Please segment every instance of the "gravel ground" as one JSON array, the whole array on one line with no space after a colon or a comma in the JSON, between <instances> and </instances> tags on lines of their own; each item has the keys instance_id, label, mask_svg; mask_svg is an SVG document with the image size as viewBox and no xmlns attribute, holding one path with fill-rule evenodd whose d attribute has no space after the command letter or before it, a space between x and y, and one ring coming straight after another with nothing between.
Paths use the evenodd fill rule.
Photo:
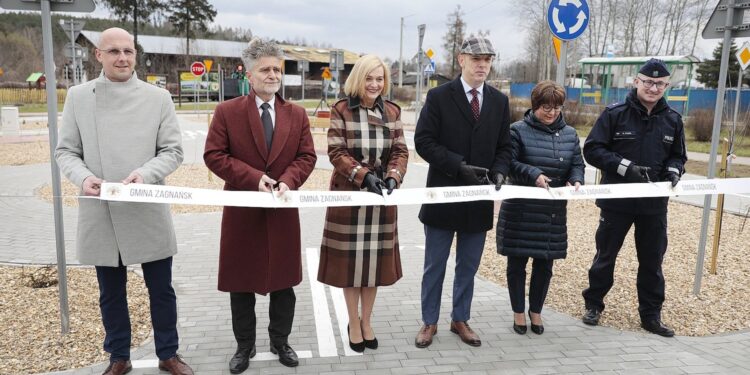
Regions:
<instances>
[{"instance_id":1,"label":"gravel ground","mask_svg":"<svg viewBox=\"0 0 750 375\"><path fill-rule=\"evenodd\" d=\"M750 261L750 246L750 223L747 218L725 213L716 275L709 274L710 253L713 236L709 236L700 297L692 294L702 209L694 206L671 202L669 207L668 228L669 244L663 266L666 283L666 298L662 314L665 324L673 327L678 335L701 336L750 328ZM594 236L598 223L599 210L592 201L570 201L568 207L568 225L569 245L567 259L555 261L554 272L545 306L577 318L582 315L584 308L581 292L588 286L587 273L595 253ZM615 284L605 299L606 308L602 316L601 325L629 331L640 331L640 322L637 309L636 276L638 264L631 230L619 255L615 273ZM496 253L495 230L488 232L480 273L484 277L503 286L507 286L505 276L506 258ZM714 216L712 212L709 233L713 233ZM530 261L527 270L527 291L531 265Z\"/></svg>"},{"instance_id":2,"label":"gravel ground","mask_svg":"<svg viewBox=\"0 0 750 375\"><path fill-rule=\"evenodd\" d=\"M22 374L55 371L85 367L93 363L105 361L110 357L101 349L104 336L98 304L98 286L94 269L89 267L67 268L70 315L70 333L62 337L60 333L59 303L56 268L29 266L24 267L0 266L0 325L3 329L0 345L0 374ZM142 278L133 272L128 272L128 302L130 309L133 348L138 347L149 337L151 330L148 295ZM32 284L36 286L48 286L33 288Z\"/></svg>"}]
</instances>

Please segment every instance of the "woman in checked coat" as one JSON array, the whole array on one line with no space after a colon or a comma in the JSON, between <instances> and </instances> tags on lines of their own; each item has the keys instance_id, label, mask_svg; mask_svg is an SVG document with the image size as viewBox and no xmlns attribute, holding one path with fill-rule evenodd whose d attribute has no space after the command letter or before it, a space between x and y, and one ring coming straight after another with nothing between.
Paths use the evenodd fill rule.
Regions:
<instances>
[{"instance_id":1,"label":"woman in checked coat","mask_svg":"<svg viewBox=\"0 0 750 375\"><path fill-rule=\"evenodd\" d=\"M404 138L399 106L383 98L390 86L390 71L381 59L373 55L366 55L357 60L343 90L348 97L334 104L331 113L331 123L328 133L328 155L334 169L330 182L330 191L358 191L364 189L375 194L390 193L401 185L407 167L408 151ZM359 207L331 207L327 209L321 249L318 281L343 289L349 317L349 347L361 353L365 348L376 349L378 345L370 321L378 287L394 284L402 275L397 234L397 206L363 206Z\"/></svg>"}]
</instances>

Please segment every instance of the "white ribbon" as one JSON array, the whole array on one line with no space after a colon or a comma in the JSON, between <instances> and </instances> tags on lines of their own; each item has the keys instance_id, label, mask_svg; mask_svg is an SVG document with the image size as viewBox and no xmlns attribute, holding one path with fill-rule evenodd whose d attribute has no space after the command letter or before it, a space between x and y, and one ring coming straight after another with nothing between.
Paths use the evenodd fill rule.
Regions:
<instances>
[{"instance_id":1,"label":"white ribbon","mask_svg":"<svg viewBox=\"0 0 750 375\"><path fill-rule=\"evenodd\" d=\"M464 202L483 200L500 200L516 198L563 200L613 198L662 197L682 195L702 195L750 193L750 178L736 178L732 179L683 180L674 188L667 182L627 184L587 185L581 186L577 192L573 186L547 189L509 185L504 185L500 191L496 191L492 185L404 189L397 189L390 195L386 194L382 196L362 191L288 191L281 196L276 192L228 191L170 186L138 184L103 183L99 199L111 201L179 204L274 208L399 205Z\"/></svg>"}]
</instances>

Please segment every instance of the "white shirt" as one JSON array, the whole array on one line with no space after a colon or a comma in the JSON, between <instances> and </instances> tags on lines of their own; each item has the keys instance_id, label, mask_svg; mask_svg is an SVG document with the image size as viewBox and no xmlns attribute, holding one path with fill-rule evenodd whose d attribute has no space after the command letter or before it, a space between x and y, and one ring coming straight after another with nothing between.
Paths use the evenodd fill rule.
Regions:
<instances>
[{"instance_id":1,"label":"white shirt","mask_svg":"<svg viewBox=\"0 0 750 375\"><path fill-rule=\"evenodd\" d=\"M467 97L467 101L468 100L470 104L474 96L470 92L473 88L466 82L462 76L461 77L460 79L463 86L464 91ZM483 101L483 89L484 83L483 83L476 89L478 92L477 96L478 98L480 111L481 113L481 109Z\"/></svg>"},{"instance_id":2,"label":"white shirt","mask_svg":"<svg viewBox=\"0 0 750 375\"><path fill-rule=\"evenodd\" d=\"M272 121L273 127L275 130L275 94L267 103L271 106L268 110ZM255 100L256 106L260 115L262 116L263 109L261 107L262 104L265 103L263 100L256 95Z\"/></svg>"}]
</instances>

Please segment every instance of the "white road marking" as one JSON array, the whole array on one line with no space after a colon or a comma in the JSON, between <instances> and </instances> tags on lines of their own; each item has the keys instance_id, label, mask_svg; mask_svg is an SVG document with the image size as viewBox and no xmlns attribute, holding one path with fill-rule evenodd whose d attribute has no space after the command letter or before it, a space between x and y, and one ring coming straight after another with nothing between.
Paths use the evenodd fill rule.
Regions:
<instances>
[{"instance_id":1,"label":"white road marking","mask_svg":"<svg viewBox=\"0 0 750 375\"><path fill-rule=\"evenodd\" d=\"M325 291L325 286L317 280L319 257L317 248L306 248L306 256L308 275L312 297L318 345L318 349L320 357L326 357L337 356L338 354L329 311L327 299Z\"/></svg>"}]
</instances>

